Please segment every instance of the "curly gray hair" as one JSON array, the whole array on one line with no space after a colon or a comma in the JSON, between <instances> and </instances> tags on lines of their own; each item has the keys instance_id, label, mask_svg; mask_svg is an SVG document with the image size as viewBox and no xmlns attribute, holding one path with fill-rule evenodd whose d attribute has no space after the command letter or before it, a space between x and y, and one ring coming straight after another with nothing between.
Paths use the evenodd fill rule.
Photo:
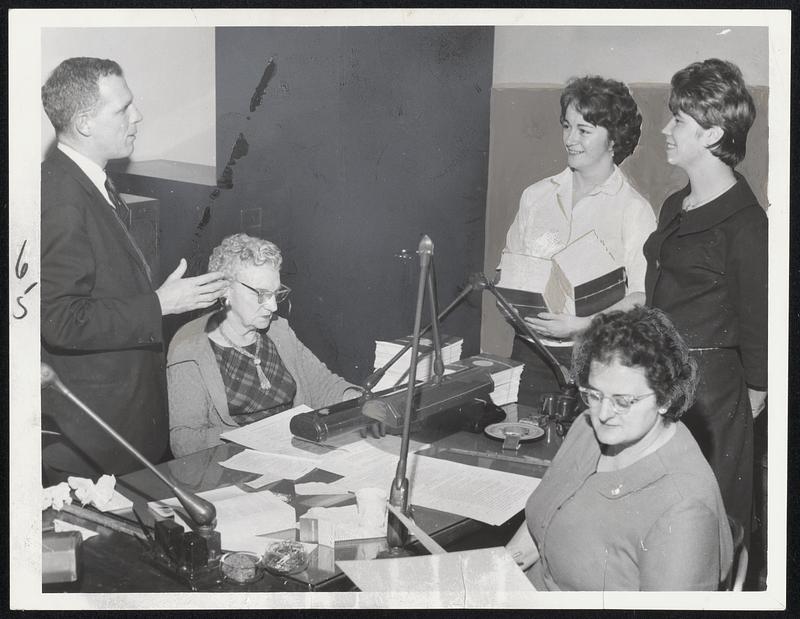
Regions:
<instances>
[{"instance_id":1,"label":"curly gray hair","mask_svg":"<svg viewBox=\"0 0 800 619\"><path fill-rule=\"evenodd\" d=\"M208 270L222 272L229 281L236 279L236 274L243 268L256 266L268 265L279 271L282 263L282 255L280 249L272 242L242 233L237 233L224 238L218 247L214 248L209 259Z\"/></svg>"}]
</instances>

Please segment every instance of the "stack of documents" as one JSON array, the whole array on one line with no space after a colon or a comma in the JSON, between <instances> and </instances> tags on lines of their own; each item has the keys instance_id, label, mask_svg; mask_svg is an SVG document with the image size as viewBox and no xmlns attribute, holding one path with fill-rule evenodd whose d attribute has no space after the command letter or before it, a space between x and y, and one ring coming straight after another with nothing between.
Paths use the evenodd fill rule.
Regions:
<instances>
[{"instance_id":1,"label":"stack of documents","mask_svg":"<svg viewBox=\"0 0 800 619\"><path fill-rule=\"evenodd\" d=\"M502 406L510 403L517 402L521 375L524 367L522 362L489 355L480 355L486 357L492 357L497 364L507 366L503 369L500 369L492 372L491 376L494 383L494 390L489 394L495 405Z\"/></svg>"},{"instance_id":2,"label":"stack of documents","mask_svg":"<svg viewBox=\"0 0 800 619\"><path fill-rule=\"evenodd\" d=\"M449 366L448 371L475 366L487 368L494 383L494 390L489 394L495 405L500 406L517 401L520 379L524 367L522 362L486 353L482 353L462 360Z\"/></svg>"},{"instance_id":3,"label":"stack of documents","mask_svg":"<svg viewBox=\"0 0 800 619\"><path fill-rule=\"evenodd\" d=\"M408 375L411 358L411 349L409 348L386 372L383 377L374 388L375 392L400 386L408 383ZM428 338L420 338L416 376L417 381L427 381L433 376L434 345L432 340ZM410 343L412 336L407 336L391 341L376 341L376 347L374 368L379 369L391 360L402 348ZM442 335L442 359L445 366L461 358L463 342L463 338Z\"/></svg>"}]
</instances>

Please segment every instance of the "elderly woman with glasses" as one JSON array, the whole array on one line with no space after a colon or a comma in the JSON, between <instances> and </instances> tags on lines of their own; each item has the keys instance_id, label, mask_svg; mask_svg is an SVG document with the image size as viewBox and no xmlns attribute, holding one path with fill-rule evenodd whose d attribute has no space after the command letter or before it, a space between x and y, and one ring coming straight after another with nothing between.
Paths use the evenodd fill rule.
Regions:
<instances>
[{"instance_id":1,"label":"elderly woman with glasses","mask_svg":"<svg viewBox=\"0 0 800 619\"><path fill-rule=\"evenodd\" d=\"M640 306L626 312L614 311L596 316L574 348L572 372L588 410L575 420L550 468L526 504L526 520L506 547L539 590L717 590L731 567L733 550L730 527L716 480L691 433L678 419L692 402L696 381L696 366L685 343L662 311Z\"/></svg>"},{"instance_id":2,"label":"elderly woman with glasses","mask_svg":"<svg viewBox=\"0 0 800 619\"><path fill-rule=\"evenodd\" d=\"M281 251L272 242L242 234L235 234L226 238L213 251L209 261L209 270L223 272L229 284L221 310L200 317L183 326L174 337L169 347L167 369L170 417L170 443L174 455L178 457L219 444L221 433L259 420L300 404L317 408L346 399L345 392L351 397L359 394L357 388L333 373L298 339L286 320L275 315L278 304L288 297L291 289L281 284L279 271L282 261Z\"/></svg>"}]
</instances>

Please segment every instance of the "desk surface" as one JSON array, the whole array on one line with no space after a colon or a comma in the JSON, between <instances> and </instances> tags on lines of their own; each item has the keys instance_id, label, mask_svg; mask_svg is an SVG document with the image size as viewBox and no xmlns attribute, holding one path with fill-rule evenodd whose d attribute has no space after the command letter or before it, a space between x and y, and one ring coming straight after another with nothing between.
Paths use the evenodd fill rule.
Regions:
<instances>
[{"instance_id":1,"label":"desk surface","mask_svg":"<svg viewBox=\"0 0 800 619\"><path fill-rule=\"evenodd\" d=\"M78 583L62 590L89 592L108 592L187 591L186 585L146 560L143 543L132 537L100 527L95 527L101 534L84 542L81 549L83 575ZM278 577L267 573L255 583L240 585L224 582L213 591L279 591L350 590L352 585L335 564L337 560L371 559L388 546L385 539L337 542L334 550L321 546L311 553L308 570L290 577ZM476 466L537 477L542 475L545 468L531 462L530 458L551 459L561 442L554 438L550 443L544 438L523 444L515 454L503 453L501 442L480 434L460 432L434 442L425 454ZM412 505L412 514L417 524L447 550L485 547L505 543L522 520L517 517L502 527L494 527L460 516ZM198 492L254 480L258 475L224 468L218 464L242 450L241 445L226 444L161 464L159 468L187 490ZM153 525L154 518L146 506L147 501L170 497L169 490L149 471L145 469L117 479L117 489L133 501L135 511L146 524ZM344 505L355 502L353 495L294 496L294 482L283 480L269 484L265 488L289 495L298 517L314 506ZM296 532L292 530L271 536L295 539ZM426 552L415 542L408 548L415 553ZM300 480L313 481L319 472L315 470ZM134 514L122 515L134 520Z\"/></svg>"}]
</instances>

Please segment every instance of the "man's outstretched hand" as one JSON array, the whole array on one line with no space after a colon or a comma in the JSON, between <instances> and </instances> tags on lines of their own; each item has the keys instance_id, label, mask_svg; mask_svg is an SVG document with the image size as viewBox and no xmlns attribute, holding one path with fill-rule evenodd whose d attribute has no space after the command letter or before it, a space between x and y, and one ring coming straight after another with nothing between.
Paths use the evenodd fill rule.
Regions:
<instances>
[{"instance_id":1,"label":"man's outstretched hand","mask_svg":"<svg viewBox=\"0 0 800 619\"><path fill-rule=\"evenodd\" d=\"M161 307L162 315L175 314L210 307L223 295L229 285L221 272L211 272L199 276L184 278L183 276L187 268L187 261L182 258L177 268L173 271L156 291Z\"/></svg>"}]
</instances>

